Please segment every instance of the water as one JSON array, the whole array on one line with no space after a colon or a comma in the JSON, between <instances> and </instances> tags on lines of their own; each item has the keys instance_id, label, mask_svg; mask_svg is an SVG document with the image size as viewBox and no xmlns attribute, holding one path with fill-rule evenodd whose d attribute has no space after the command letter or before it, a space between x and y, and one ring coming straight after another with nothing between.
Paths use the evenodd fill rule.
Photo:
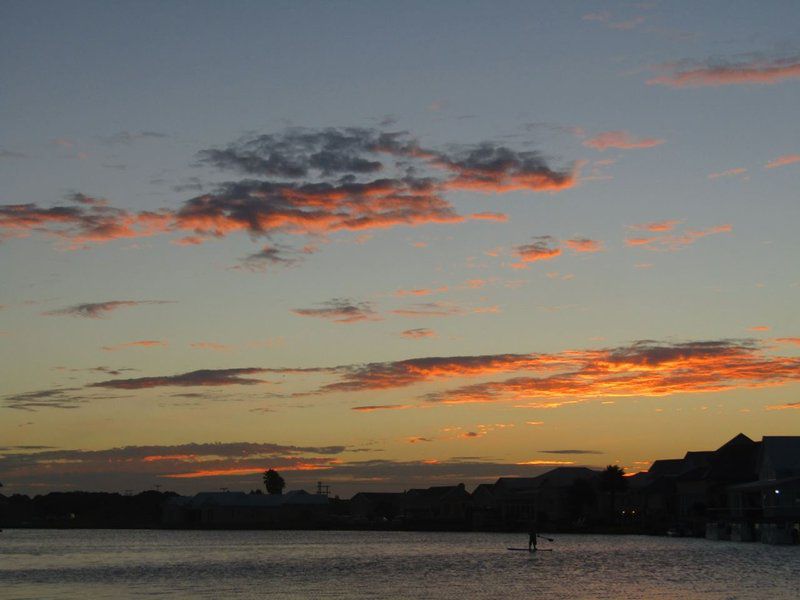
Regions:
<instances>
[{"instance_id":1,"label":"water","mask_svg":"<svg viewBox=\"0 0 800 600\"><path fill-rule=\"evenodd\" d=\"M74 598L78 599L161 598L287 599L446 598L477 600L502 598L715 599L797 599L800 595L800 548L673 538L556 535L553 543L542 541L540 547L552 547L554 551L534 555L506 551L507 546L526 546L528 536L517 534L462 533L91 530L7 530L0 534L0 599Z\"/></svg>"}]
</instances>

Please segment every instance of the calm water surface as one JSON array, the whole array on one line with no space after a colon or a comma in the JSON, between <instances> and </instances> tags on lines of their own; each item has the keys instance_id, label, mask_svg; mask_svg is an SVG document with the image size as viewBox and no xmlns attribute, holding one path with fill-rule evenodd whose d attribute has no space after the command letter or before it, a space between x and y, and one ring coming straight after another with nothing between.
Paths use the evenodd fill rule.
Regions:
<instances>
[{"instance_id":1,"label":"calm water surface","mask_svg":"<svg viewBox=\"0 0 800 600\"><path fill-rule=\"evenodd\" d=\"M533 555L506 551L506 546L526 546L525 535L471 533L182 531L72 530L7 530L0 534L0 599L79 598L83 600L130 598L231 598L464 598L470 600L505 598L565 598L800 599L800 548L671 538L554 535L556 542L540 544L554 551Z\"/></svg>"}]
</instances>

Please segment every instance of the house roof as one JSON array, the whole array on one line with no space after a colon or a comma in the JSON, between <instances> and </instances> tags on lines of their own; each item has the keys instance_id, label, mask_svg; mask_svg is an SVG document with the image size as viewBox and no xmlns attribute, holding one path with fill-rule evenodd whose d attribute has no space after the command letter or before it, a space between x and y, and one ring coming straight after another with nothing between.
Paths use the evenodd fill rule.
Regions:
<instances>
[{"instance_id":1,"label":"house roof","mask_svg":"<svg viewBox=\"0 0 800 600\"><path fill-rule=\"evenodd\" d=\"M676 476L686 471L690 468L685 459L660 459L653 462L648 471L651 475L660 476Z\"/></svg>"},{"instance_id":2,"label":"house roof","mask_svg":"<svg viewBox=\"0 0 800 600\"><path fill-rule=\"evenodd\" d=\"M708 479L719 481L741 482L757 479L760 446L761 442L755 442L745 435L740 433L713 453L707 475Z\"/></svg>"},{"instance_id":3,"label":"house roof","mask_svg":"<svg viewBox=\"0 0 800 600\"><path fill-rule=\"evenodd\" d=\"M581 479L593 480L598 476L600 472L584 467L558 467L535 478L537 481L537 487L550 486L556 487L570 485L576 480Z\"/></svg>"},{"instance_id":4,"label":"house roof","mask_svg":"<svg viewBox=\"0 0 800 600\"><path fill-rule=\"evenodd\" d=\"M570 485L576 480L581 479L594 480L599 474L599 472L585 467L557 467L536 477L528 478L503 477L498 479L495 485L497 489L502 491L517 492L531 491L539 489L543 487L562 487Z\"/></svg>"}]
</instances>

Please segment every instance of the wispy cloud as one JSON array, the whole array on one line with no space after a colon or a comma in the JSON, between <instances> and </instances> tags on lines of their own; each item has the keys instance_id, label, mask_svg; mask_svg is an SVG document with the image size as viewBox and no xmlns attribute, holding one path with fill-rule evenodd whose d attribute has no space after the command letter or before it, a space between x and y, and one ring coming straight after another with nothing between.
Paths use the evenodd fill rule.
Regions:
<instances>
[{"instance_id":1,"label":"wispy cloud","mask_svg":"<svg viewBox=\"0 0 800 600\"><path fill-rule=\"evenodd\" d=\"M110 145L129 145L136 141L145 140L161 140L170 137L167 134L153 131L144 131L132 132L125 130L114 133L105 137L100 137L99 139L102 143Z\"/></svg>"},{"instance_id":2,"label":"wispy cloud","mask_svg":"<svg viewBox=\"0 0 800 600\"><path fill-rule=\"evenodd\" d=\"M702 229L686 229L680 234L663 233L658 235L629 237L624 241L628 246L644 248L648 250L665 251L677 251L693 244L698 240L704 237L721 233L728 233L732 231L732 226L729 224L725 224Z\"/></svg>"},{"instance_id":3,"label":"wispy cloud","mask_svg":"<svg viewBox=\"0 0 800 600\"><path fill-rule=\"evenodd\" d=\"M609 149L640 149L651 148L663 144L665 140L658 138L638 138L626 131L619 130L615 131L605 131L585 140L582 144L587 147L602 151Z\"/></svg>"},{"instance_id":4,"label":"wispy cloud","mask_svg":"<svg viewBox=\"0 0 800 600\"><path fill-rule=\"evenodd\" d=\"M739 167L741 168L734 168L728 169L724 171L712 173L707 176L710 180L718 179L719 178L746 174L748 169Z\"/></svg>"},{"instance_id":5,"label":"wispy cloud","mask_svg":"<svg viewBox=\"0 0 800 600\"><path fill-rule=\"evenodd\" d=\"M624 20L614 19L610 13L605 11L584 14L581 18L585 21L600 23L609 29L622 30L631 30L641 25L646 21L646 17L641 15L637 15Z\"/></svg>"},{"instance_id":6,"label":"wispy cloud","mask_svg":"<svg viewBox=\"0 0 800 600\"><path fill-rule=\"evenodd\" d=\"M87 386L93 388L109 388L130 390L177 386L181 387L202 386L253 385L267 383L266 381L252 378L246 376L267 372L267 369L255 368L212 369L203 369L174 375L107 380L95 383Z\"/></svg>"},{"instance_id":7,"label":"wispy cloud","mask_svg":"<svg viewBox=\"0 0 800 600\"><path fill-rule=\"evenodd\" d=\"M395 296L401 297L410 296L426 296L438 293L448 292L449 288L448 286L440 286L436 288L424 288L404 289L400 289L395 292Z\"/></svg>"},{"instance_id":8,"label":"wispy cloud","mask_svg":"<svg viewBox=\"0 0 800 600\"><path fill-rule=\"evenodd\" d=\"M337 298L321 303L320 308L293 309L292 312L299 316L320 318L330 320L337 323L353 323L371 320L378 320L379 318L369 302L357 302L353 300L345 298Z\"/></svg>"},{"instance_id":9,"label":"wispy cloud","mask_svg":"<svg viewBox=\"0 0 800 600\"><path fill-rule=\"evenodd\" d=\"M653 232L661 232L672 231L675 227L683 222L683 220L671 219L673 220L667 220L657 221L635 224L630 226L631 229Z\"/></svg>"},{"instance_id":10,"label":"wispy cloud","mask_svg":"<svg viewBox=\"0 0 800 600\"><path fill-rule=\"evenodd\" d=\"M164 347L168 346L167 342L159 340L140 340L108 346L103 346L101 350L112 352L132 348L147 348Z\"/></svg>"},{"instance_id":11,"label":"wispy cloud","mask_svg":"<svg viewBox=\"0 0 800 600\"><path fill-rule=\"evenodd\" d=\"M119 309L147 305L165 304L172 303L172 301L152 300L116 300L110 301L78 304L56 310L44 312L43 315L50 316L68 316L90 318L104 318L107 314Z\"/></svg>"},{"instance_id":12,"label":"wispy cloud","mask_svg":"<svg viewBox=\"0 0 800 600\"><path fill-rule=\"evenodd\" d=\"M458 316L462 316L474 314L501 313L501 308L497 305L486 305L480 306L459 304L454 302L437 301L435 302L423 302L410 304L390 311L391 314L403 317L412 318L432 318Z\"/></svg>"},{"instance_id":13,"label":"wispy cloud","mask_svg":"<svg viewBox=\"0 0 800 600\"><path fill-rule=\"evenodd\" d=\"M401 336L410 339L420 339L436 337L436 333L434 330L426 328L418 328L414 329L411 329L401 332Z\"/></svg>"},{"instance_id":14,"label":"wispy cloud","mask_svg":"<svg viewBox=\"0 0 800 600\"><path fill-rule=\"evenodd\" d=\"M382 405L367 405L352 407L351 411L352 410L360 412L370 412L388 410L404 410L412 407L412 405L404 404L384 404Z\"/></svg>"},{"instance_id":15,"label":"wispy cloud","mask_svg":"<svg viewBox=\"0 0 800 600\"><path fill-rule=\"evenodd\" d=\"M197 342L190 343L190 348L198 350L207 350L219 352L227 352L233 350L234 346L227 344L218 343L216 342L201 341Z\"/></svg>"},{"instance_id":16,"label":"wispy cloud","mask_svg":"<svg viewBox=\"0 0 800 600\"><path fill-rule=\"evenodd\" d=\"M775 58L753 57L738 61L728 61L721 59L709 59L697 62L683 61L658 65L652 69L665 73L646 81L651 85L662 85L679 88L753 84L774 84L791 79L800 78L800 56L793 56Z\"/></svg>"},{"instance_id":17,"label":"wispy cloud","mask_svg":"<svg viewBox=\"0 0 800 600\"><path fill-rule=\"evenodd\" d=\"M283 267L292 267L298 265L302 260L301 258L289 256L289 250L283 247L279 247L270 245L264 245L262 249L243 258L240 262L240 266L246 270L263 272L274 266Z\"/></svg>"},{"instance_id":18,"label":"wispy cloud","mask_svg":"<svg viewBox=\"0 0 800 600\"><path fill-rule=\"evenodd\" d=\"M800 410L800 402L791 402L793 403L788 403L777 405L769 405L764 408L769 411L782 410Z\"/></svg>"},{"instance_id":19,"label":"wispy cloud","mask_svg":"<svg viewBox=\"0 0 800 600\"><path fill-rule=\"evenodd\" d=\"M788 154L776 158L766 164L764 168L772 169L796 163L800 162L800 154Z\"/></svg>"}]
</instances>

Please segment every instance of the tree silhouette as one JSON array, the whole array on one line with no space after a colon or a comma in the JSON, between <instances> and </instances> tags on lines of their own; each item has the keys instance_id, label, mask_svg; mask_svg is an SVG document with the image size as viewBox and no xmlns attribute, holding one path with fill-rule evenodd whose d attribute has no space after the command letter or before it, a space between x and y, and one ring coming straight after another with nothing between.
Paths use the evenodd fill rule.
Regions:
<instances>
[{"instance_id":1,"label":"tree silhouette","mask_svg":"<svg viewBox=\"0 0 800 600\"><path fill-rule=\"evenodd\" d=\"M612 517L612 521L616 521L616 493L626 491L628 482L625 476L624 468L614 465L608 465L605 470L600 473L599 482L600 491L606 492L610 494L610 510Z\"/></svg>"},{"instance_id":2,"label":"tree silhouette","mask_svg":"<svg viewBox=\"0 0 800 600\"><path fill-rule=\"evenodd\" d=\"M285 486L285 482L278 472L273 469L269 469L263 473L263 482L269 495L281 495Z\"/></svg>"}]
</instances>

